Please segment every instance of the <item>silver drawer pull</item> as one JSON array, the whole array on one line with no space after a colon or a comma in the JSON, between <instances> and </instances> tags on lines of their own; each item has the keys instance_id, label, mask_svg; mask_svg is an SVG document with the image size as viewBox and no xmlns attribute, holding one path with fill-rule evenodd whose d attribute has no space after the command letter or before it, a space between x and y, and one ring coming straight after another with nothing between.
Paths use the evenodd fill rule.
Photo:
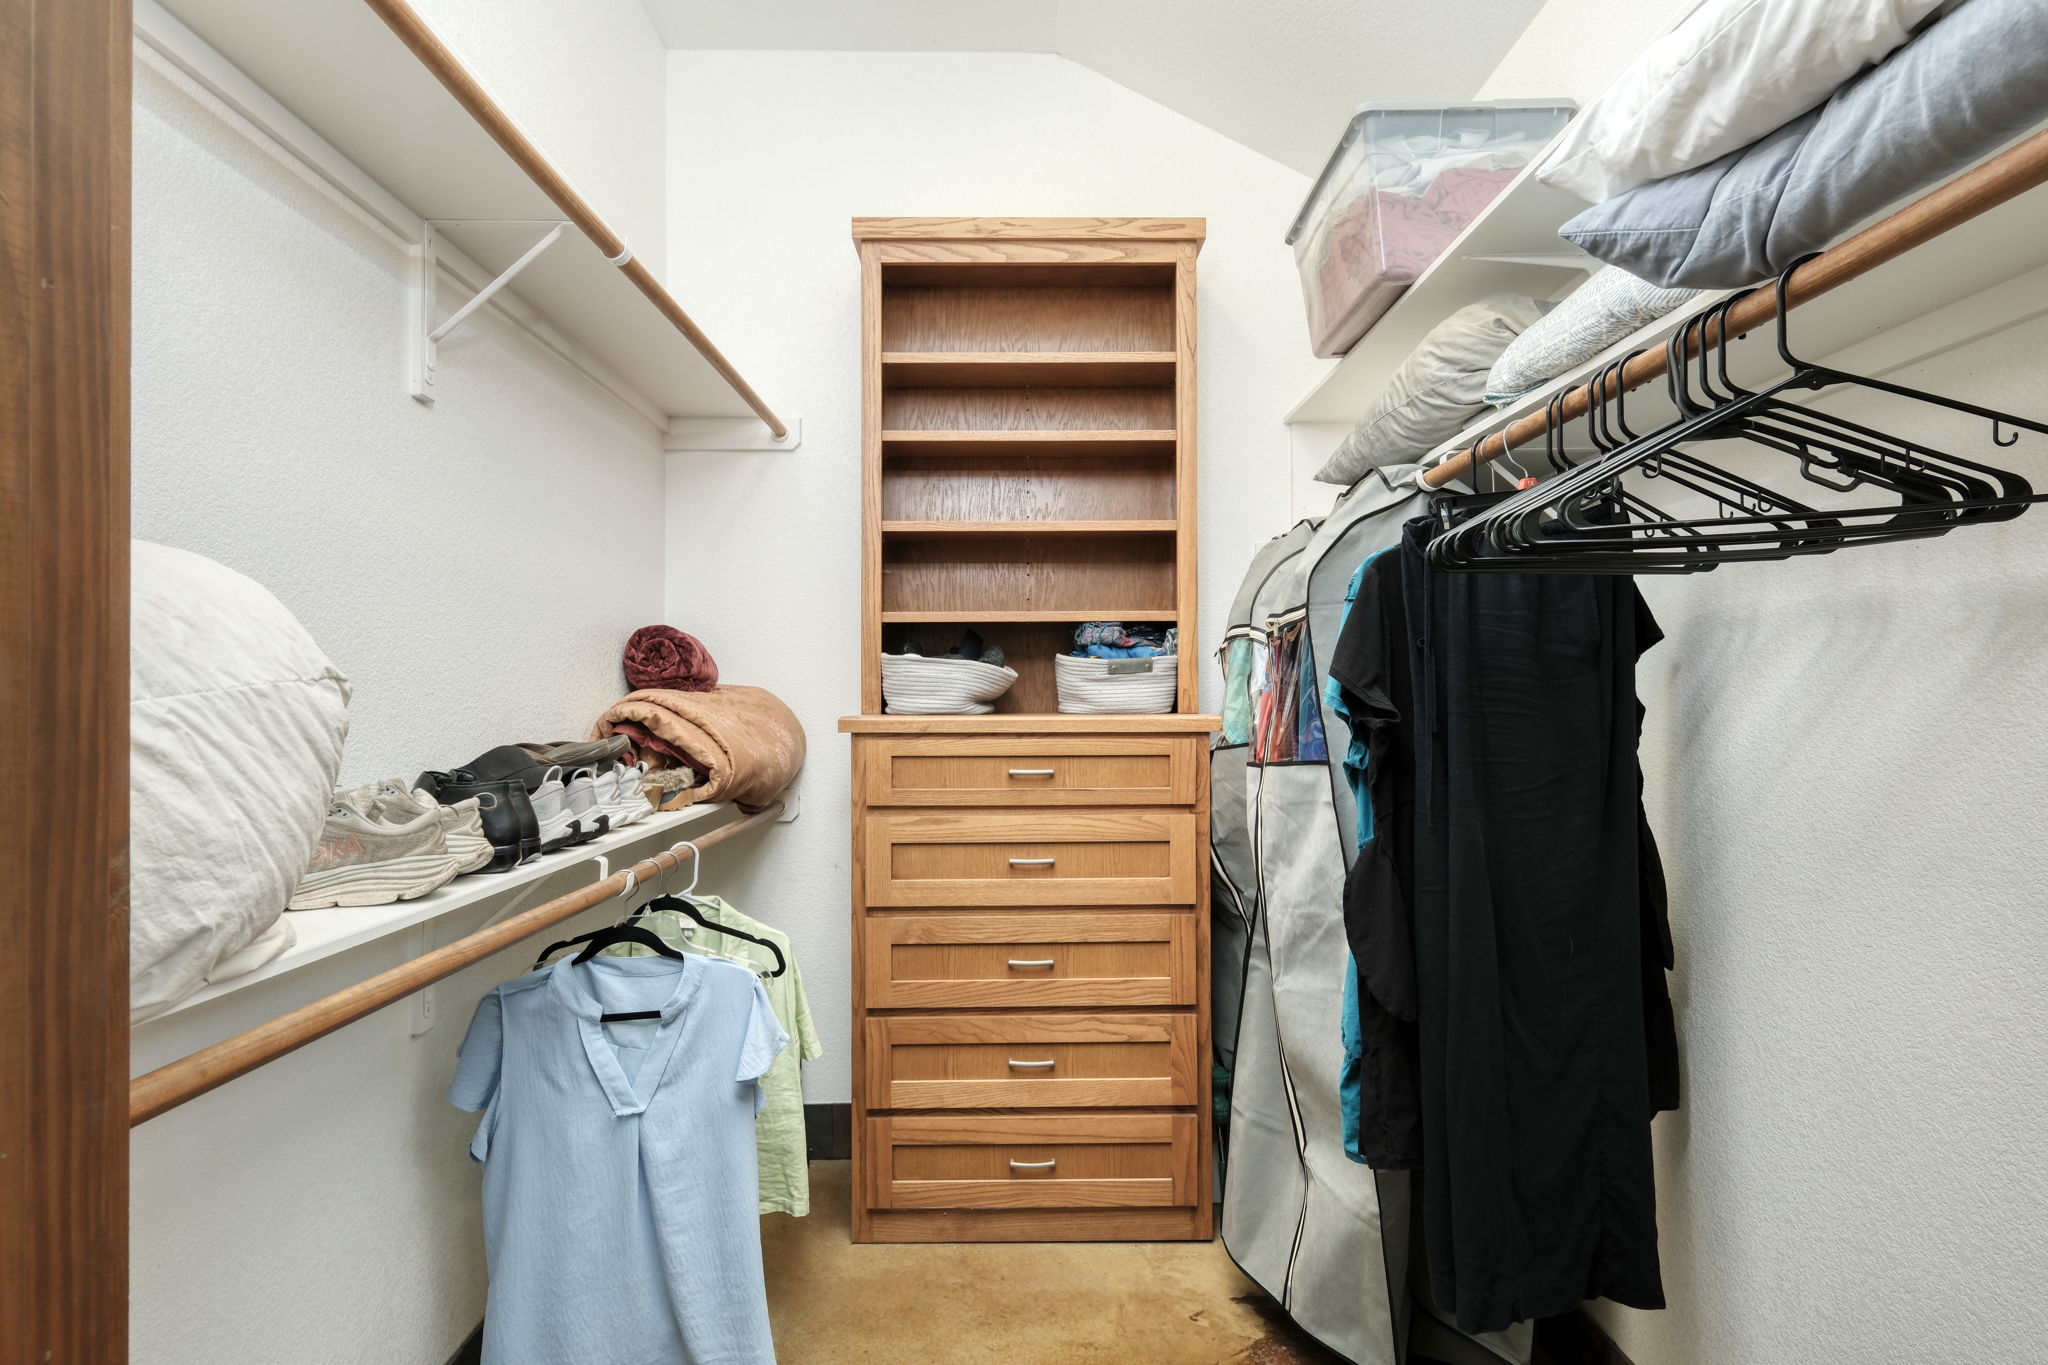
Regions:
<instances>
[{"instance_id":1,"label":"silver drawer pull","mask_svg":"<svg viewBox=\"0 0 2048 1365\"><path fill-rule=\"evenodd\" d=\"M1041 959L1031 960L1007 959L1007 966L1011 968L1052 968L1056 966L1056 959Z\"/></svg>"},{"instance_id":2,"label":"silver drawer pull","mask_svg":"<svg viewBox=\"0 0 2048 1365\"><path fill-rule=\"evenodd\" d=\"M1056 1059L1022 1061L1015 1059L1009 1059L1007 1064L1010 1068L1023 1069L1050 1069L1056 1066Z\"/></svg>"},{"instance_id":3,"label":"silver drawer pull","mask_svg":"<svg viewBox=\"0 0 2048 1365\"><path fill-rule=\"evenodd\" d=\"M1008 1163L1011 1170L1050 1170L1055 1169L1057 1164L1056 1160L1049 1160L1041 1162L1022 1162L1012 1159Z\"/></svg>"},{"instance_id":4,"label":"silver drawer pull","mask_svg":"<svg viewBox=\"0 0 2048 1365\"><path fill-rule=\"evenodd\" d=\"M1014 857L1007 859L1010 867L1044 867L1049 868L1055 866L1056 859L1051 857L1041 858L1019 858Z\"/></svg>"},{"instance_id":5,"label":"silver drawer pull","mask_svg":"<svg viewBox=\"0 0 2048 1365\"><path fill-rule=\"evenodd\" d=\"M1056 775L1056 770L1051 768L1037 769L1010 768L1007 775L1013 778L1026 777L1052 777Z\"/></svg>"}]
</instances>

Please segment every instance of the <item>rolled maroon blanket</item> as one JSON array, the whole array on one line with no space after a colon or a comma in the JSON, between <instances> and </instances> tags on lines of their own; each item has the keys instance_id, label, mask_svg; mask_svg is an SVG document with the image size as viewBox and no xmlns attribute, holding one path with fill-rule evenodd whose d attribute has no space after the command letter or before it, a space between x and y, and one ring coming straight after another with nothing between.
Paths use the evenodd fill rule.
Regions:
<instances>
[{"instance_id":1,"label":"rolled maroon blanket","mask_svg":"<svg viewBox=\"0 0 2048 1365\"><path fill-rule=\"evenodd\" d=\"M707 649L699 640L668 625L651 625L635 631L628 641L624 653L624 671L631 688L681 691L709 691L717 684L718 669Z\"/></svg>"}]
</instances>

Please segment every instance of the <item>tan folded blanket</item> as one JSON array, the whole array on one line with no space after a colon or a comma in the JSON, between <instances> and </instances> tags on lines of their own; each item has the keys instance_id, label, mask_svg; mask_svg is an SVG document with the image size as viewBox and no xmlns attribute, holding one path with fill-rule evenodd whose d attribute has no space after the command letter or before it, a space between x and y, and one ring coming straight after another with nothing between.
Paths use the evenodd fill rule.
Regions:
<instances>
[{"instance_id":1,"label":"tan folded blanket","mask_svg":"<svg viewBox=\"0 0 2048 1365\"><path fill-rule=\"evenodd\" d=\"M760 687L721 685L707 691L636 690L609 707L592 726L591 739L609 735L616 720L638 723L683 753L704 776L704 783L680 794L677 805L709 801L732 801L749 810L765 806L788 785L803 765L806 740L796 716L778 697Z\"/></svg>"}]
</instances>

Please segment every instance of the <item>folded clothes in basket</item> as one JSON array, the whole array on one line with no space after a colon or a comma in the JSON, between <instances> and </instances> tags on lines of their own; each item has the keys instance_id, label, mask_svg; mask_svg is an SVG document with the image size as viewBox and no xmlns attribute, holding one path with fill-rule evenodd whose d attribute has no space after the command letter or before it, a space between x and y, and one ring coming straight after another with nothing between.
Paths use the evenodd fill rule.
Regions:
<instances>
[{"instance_id":1,"label":"folded clothes in basket","mask_svg":"<svg viewBox=\"0 0 2048 1365\"><path fill-rule=\"evenodd\" d=\"M1177 628L1142 625L1126 627L1121 622L1087 622L1075 629L1075 657L1111 659L1171 656L1176 652Z\"/></svg>"}]
</instances>

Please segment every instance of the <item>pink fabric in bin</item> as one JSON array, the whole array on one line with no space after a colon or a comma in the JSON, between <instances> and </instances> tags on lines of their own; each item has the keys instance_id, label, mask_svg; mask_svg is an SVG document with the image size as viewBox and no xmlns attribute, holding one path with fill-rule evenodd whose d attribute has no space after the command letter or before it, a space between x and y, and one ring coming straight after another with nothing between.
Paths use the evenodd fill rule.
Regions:
<instances>
[{"instance_id":1,"label":"pink fabric in bin","mask_svg":"<svg viewBox=\"0 0 2048 1365\"><path fill-rule=\"evenodd\" d=\"M1330 227L1317 279L1318 305L1312 328L1325 336L1373 290L1410 283L1441 255L1458 233L1518 174L1518 168L1490 169L1453 167L1439 174L1419 196L1374 189L1353 203Z\"/></svg>"}]
</instances>

